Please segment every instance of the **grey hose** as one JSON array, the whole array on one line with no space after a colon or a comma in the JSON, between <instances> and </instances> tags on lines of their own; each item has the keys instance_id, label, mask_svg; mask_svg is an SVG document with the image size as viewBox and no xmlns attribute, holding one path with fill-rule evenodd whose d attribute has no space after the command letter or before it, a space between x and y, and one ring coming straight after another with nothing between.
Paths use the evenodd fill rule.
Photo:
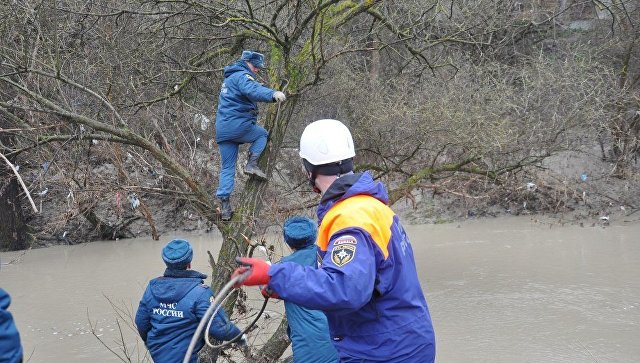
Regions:
<instances>
[{"instance_id":1,"label":"grey hose","mask_svg":"<svg viewBox=\"0 0 640 363\"><path fill-rule=\"evenodd\" d=\"M251 269L246 272L233 278L228 282L224 286L215 297L211 304L201 319L197 328L191 340L187 351L183 360L183 363L189 363L192 354L196 344L200 337L204 328L213 312L216 307L219 307L226 296L236 283L243 281L251 272Z\"/></svg>"},{"instance_id":2,"label":"grey hose","mask_svg":"<svg viewBox=\"0 0 640 363\"><path fill-rule=\"evenodd\" d=\"M233 343L238 341L241 337L251 330L256 323L260 318L266 307L269 297L266 297L260 310L254 319L246 328L241 331L241 333L229 341L216 345L210 342L209 335L205 333L205 342L208 347L215 349L220 349ZM269 264L271 264L271 260L266 248L262 245L256 243L251 245L248 255L249 257L253 257L253 254L256 249L260 251L264 254L266 259ZM218 305L218 306L210 317L208 323L206 327L206 331L209 331L215 317L215 314L221 309L222 305L231 294L227 294Z\"/></svg>"}]
</instances>

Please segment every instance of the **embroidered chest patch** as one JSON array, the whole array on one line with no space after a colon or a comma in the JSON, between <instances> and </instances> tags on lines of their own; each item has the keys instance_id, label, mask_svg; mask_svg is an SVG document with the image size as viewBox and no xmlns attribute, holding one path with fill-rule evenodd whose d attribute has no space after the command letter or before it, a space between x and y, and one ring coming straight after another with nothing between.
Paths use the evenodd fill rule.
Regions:
<instances>
[{"instance_id":1,"label":"embroidered chest patch","mask_svg":"<svg viewBox=\"0 0 640 363\"><path fill-rule=\"evenodd\" d=\"M349 243L341 242L342 238L335 242L331 254L331 259L334 264L339 267L342 267L353 260L356 251L356 247L355 243Z\"/></svg>"}]
</instances>

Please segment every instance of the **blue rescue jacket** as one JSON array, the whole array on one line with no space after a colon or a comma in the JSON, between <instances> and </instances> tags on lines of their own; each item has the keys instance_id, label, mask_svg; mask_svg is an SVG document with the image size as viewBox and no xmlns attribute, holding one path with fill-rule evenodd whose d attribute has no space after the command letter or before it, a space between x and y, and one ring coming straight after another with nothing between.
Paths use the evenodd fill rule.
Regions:
<instances>
[{"instance_id":1,"label":"blue rescue jacket","mask_svg":"<svg viewBox=\"0 0 640 363\"><path fill-rule=\"evenodd\" d=\"M4 289L0 288L0 362L7 363L17 363L22 361L23 355L23 351L20 340L20 337L11 313L7 311L11 303L11 299L7 292Z\"/></svg>"},{"instance_id":2,"label":"blue rescue jacket","mask_svg":"<svg viewBox=\"0 0 640 363\"><path fill-rule=\"evenodd\" d=\"M236 62L224 68L224 80L220 92L216 118L216 143L233 140L245 134L257 120L258 110L257 102L274 102L273 95L275 91L262 85L256 80L256 76L248 67L244 61L236 61Z\"/></svg>"},{"instance_id":3,"label":"blue rescue jacket","mask_svg":"<svg viewBox=\"0 0 640 363\"><path fill-rule=\"evenodd\" d=\"M337 353L330 339L329 330L326 315L321 311L308 309L285 299L285 307L288 324L287 332L292 343L293 357L293 363L335 363L339 362ZM291 262L305 266L309 266L315 269L317 265L317 246L314 244L297 250L290 255L282 258L281 262Z\"/></svg>"},{"instance_id":4,"label":"blue rescue jacket","mask_svg":"<svg viewBox=\"0 0 640 363\"><path fill-rule=\"evenodd\" d=\"M317 242L321 269L315 269L290 263L274 264L269 271L271 278L269 285L282 299L308 307L325 311L329 324L331 336L340 356L341 362L429 363L435 361L435 337L428 308L417 274L412 247L399 219L387 205L388 195L383 184L374 181L369 173L345 175L337 179L324 194L317 211L320 224Z\"/></svg>"},{"instance_id":5,"label":"blue rescue jacket","mask_svg":"<svg viewBox=\"0 0 640 363\"><path fill-rule=\"evenodd\" d=\"M163 276L151 280L145 291L138 308L135 319L136 326L155 363L169 363L182 362L187 351L191 340L201 319L210 305L213 296L211 288L204 284L205 275L193 270L177 270L167 269ZM209 332L217 340L231 340L241 333L237 327L229 321L222 308L216 315ZM197 354L204 344L204 336L196 344L190 363L197 363Z\"/></svg>"}]
</instances>

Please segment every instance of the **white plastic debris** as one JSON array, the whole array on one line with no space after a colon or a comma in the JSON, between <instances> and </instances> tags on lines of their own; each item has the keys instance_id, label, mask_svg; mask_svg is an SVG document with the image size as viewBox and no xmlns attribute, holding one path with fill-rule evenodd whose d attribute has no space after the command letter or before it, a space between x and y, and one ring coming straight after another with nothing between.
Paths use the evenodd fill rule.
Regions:
<instances>
[{"instance_id":1,"label":"white plastic debris","mask_svg":"<svg viewBox=\"0 0 640 363\"><path fill-rule=\"evenodd\" d=\"M535 191L537 187L536 184L532 182L528 182L526 185L527 190L530 191Z\"/></svg>"},{"instance_id":2,"label":"white plastic debris","mask_svg":"<svg viewBox=\"0 0 640 363\"><path fill-rule=\"evenodd\" d=\"M267 249L264 246L260 245L255 248L260 251L266 255L268 255Z\"/></svg>"},{"instance_id":3,"label":"white plastic debris","mask_svg":"<svg viewBox=\"0 0 640 363\"><path fill-rule=\"evenodd\" d=\"M608 222L609 220L609 216L602 216L601 215L600 220L604 222Z\"/></svg>"},{"instance_id":4,"label":"white plastic debris","mask_svg":"<svg viewBox=\"0 0 640 363\"><path fill-rule=\"evenodd\" d=\"M202 114L195 114L194 117L194 121L196 124L200 124L200 126L201 130L205 131L208 127L210 123L211 122L209 118Z\"/></svg>"},{"instance_id":5,"label":"white plastic debris","mask_svg":"<svg viewBox=\"0 0 640 363\"><path fill-rule=\"evenodd\" d=\"M40 196L45 196L48 192L48 188L46 188L37 194Z\"/></svg>"},{"instance_id":6,"label":"white plastic debris","mask_svg":"<svg viewBox=\"0 0 640 363\"><path fill-rule=\"evenodd\" d=\"M136 193L129 193L128 195L128 199L131 205L132 209L134 209L134 210L139 207L140 203Z\"/></svg>"}]
</instances>

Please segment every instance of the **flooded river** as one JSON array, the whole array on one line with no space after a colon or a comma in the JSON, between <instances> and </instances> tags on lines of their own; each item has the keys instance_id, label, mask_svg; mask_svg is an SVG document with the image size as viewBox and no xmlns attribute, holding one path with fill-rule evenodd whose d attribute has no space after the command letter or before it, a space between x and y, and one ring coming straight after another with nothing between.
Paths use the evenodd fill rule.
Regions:
<instances>
[{"instance_id":1,"label":"flooded river","mask_svg":"<svg viewBox=\"0 0 640 363\"><path fill-rule=\"evenodd\" d=\"M485 362L640 362L640 223L590 227L562 226L519 217L482 220L440 225L406 226L418 261L420 276L430 307L437 336L437 361L442 363ZM93 243L74 246L60 246L23 252L1 253L0 286L13 296L11 308L17 323L28 362L68 363L81 362L116 362L121 361L101 343L120 353L120 330L124 332L128 350L137 362L144 354L129 326L116 317L116 306L124 316L135 310L148 280L163 273L160 249L173 236L188 237L194 246L194 269L209 273L206 250L215 254L220 244L220 236L215 233L196 235L178 234L165 236L159 241L141 239Z\"/></svg>"}]
</instances>

